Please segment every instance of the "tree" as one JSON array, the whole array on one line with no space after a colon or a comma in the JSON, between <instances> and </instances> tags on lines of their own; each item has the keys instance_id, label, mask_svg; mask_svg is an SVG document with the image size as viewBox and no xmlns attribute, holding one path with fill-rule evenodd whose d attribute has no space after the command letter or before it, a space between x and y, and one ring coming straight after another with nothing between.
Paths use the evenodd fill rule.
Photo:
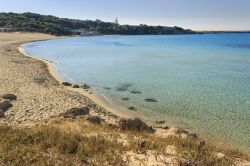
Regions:
<instances>
[{"instance_id":1,"label":"tree","mask_svg":"<svg viewBox=\"0 0 250 166\"><path fill-rule=\"evenodd\" d=\"M118 25L119 25L119 22L117 17L116 16L114 23Z\"/></svg>"}]
</instances>

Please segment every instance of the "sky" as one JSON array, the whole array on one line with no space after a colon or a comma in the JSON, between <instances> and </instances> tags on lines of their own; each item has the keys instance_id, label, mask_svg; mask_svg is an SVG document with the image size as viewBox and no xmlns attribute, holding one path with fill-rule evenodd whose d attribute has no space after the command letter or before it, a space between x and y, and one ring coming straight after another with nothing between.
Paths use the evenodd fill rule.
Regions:
<instances>
[{"instance_id":1,"label":"sky","mask_svg":"<svg viewBox=\"0 0 250 166\"><path fill-rule=\"evenodd\" d=\"M250 30L250 0L0 0L0 12L14 12L18 13L27 12L32 12L42 14L60 16L58 17L81 19L89 19L93 20L98 19L105 21L114 21L115 17L117 17L120 24L128 24L137 25L142 24L172 26L179 26L187 29L200 30Z\"/></svg>"}]
</instances>

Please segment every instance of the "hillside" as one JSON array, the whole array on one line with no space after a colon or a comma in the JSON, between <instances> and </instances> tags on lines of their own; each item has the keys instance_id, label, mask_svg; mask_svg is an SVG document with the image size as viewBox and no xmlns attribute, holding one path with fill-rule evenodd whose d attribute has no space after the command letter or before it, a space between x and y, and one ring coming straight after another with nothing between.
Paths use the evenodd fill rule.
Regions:
<instances>
[{"instance_id":1,"label":"hillside","mask_svg":"<svg viewBox=\"0 0 250 166\"><path fill-rule=\"evenodd\" d=\"M93 21L89 20L81 20L62 18L57 17L49 15L43 15L32 13L24 13L20 14L14 13L0 13L0 28L10 28L15 31L37 32L56 35L70 35L77 34L78 30L90 31L101 34L112 34L135 35L147 35L152 34L150 35L169 34L190 34L194 33L193 31L184 29L179 27L153 26L148 26L142 24L138 26L130 25L121 25L117 23L105 22L98 20Z\"/></svg>"}]
</instances>

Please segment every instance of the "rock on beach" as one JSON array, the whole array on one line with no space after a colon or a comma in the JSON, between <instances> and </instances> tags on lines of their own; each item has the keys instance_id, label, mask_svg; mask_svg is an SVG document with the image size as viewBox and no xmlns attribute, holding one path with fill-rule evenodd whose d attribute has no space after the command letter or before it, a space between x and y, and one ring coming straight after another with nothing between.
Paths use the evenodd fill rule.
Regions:
<instances>
[{"instance_id":1,"label":"rock on beach","mask_svg":"<svg viewBox=\"0 0 250 166\"><path fill-rule=\"evenodd\" d=\"M12 103L11 105L10 100L0 99L0 110L4 111L10 108L11 106L12 108Z\"/></svg>"},{"instance_id":2,"label":"rock on beach","mask_svg":"<svg viewBox=\"0 0 250 166\"><path fill-rule=\"evenodd\" d=\"M64 118L72 118L78 116L87 115L89 114L89 110L91 110L87 107L82 107L84 108L72 108L66 111L65 113L61 114Z\"/></svg>"},{"instance_id":3,"label":"rock on beach","mask_svg":"<svg viewBox=\"0 0 250 166\"><path fill-rule=\"evenodd\" d=\"M5 94L1 96L1 98L11 100L16 100L17 98L17 96L13 94Z\"/></svg>"}]
</instances>

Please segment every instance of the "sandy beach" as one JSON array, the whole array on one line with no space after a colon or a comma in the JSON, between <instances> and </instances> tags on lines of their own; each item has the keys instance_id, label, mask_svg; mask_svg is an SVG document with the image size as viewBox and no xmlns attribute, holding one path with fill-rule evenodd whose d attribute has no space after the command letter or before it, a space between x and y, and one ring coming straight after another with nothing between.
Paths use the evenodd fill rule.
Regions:
<instances>
[{"instance_id":1,"label":"sandy beach","mask_svg":"<svg viewBox=\"0 0 250 166\"><path fill-rule=\"evenodd\" d=\"M113 109L97 98L95 96L84 90L75 89L63 86L59 77L55 71L51 63L44 60L43 61L23 55L20 51L24 52L19 46L26 43L34 41L56 39L58 38L50 35L32 33L0 33L0 59L1 57L0 66L0 94L12 93L17 95L17 100L12 102L13 107L5 112L5 118L0 119L0 124L15 125L32 125L55 117L71 108L87 106L91 107L91 114L100 116L110 122L116 122L117 116L110 112L99 106L103 104L110 111L114 111Z\"/></svg>"},{"instance_id":2,"label":"sandy beach","mask_svg":"<svg viewBox=\"0 0 250 166\"><path fill-rule=\"evenodd\" d=\"M121 117L128 117L141 116L129 111L120 111L118 107L113 107L100 98L97 94L92 94L93 90L90 88L88 91L80 88L73 88L62 85L62 81L53 66L53 62L32 57L25 52L22 47L23 44L34 41L45 40L59 39L59 37L49 35L34 33L0 33L0 95L7 94L15 94L18 99L11 101L12 107L4 112L4 118L0 118L0 125L4 125L18 127L23 127L27 126L32 128L35 125L47 124L47 127L51 127L61 128L67 132L85 133L84 128L80 127L84 124L86 128L89 128L91 134L103 134L101 126L95 126L96 129L93 132L93 126L86 125L84 121L79 120L73 121L66 119L56 123L56 121L60 115L73 108L80 108L87 107L91 109L89 113L92 117L96 116L100 117L104 123L108 126L113 124L120 125ZM124 160L131 165L143 163L147 165L153 164L158 162L161 165L167 162L171 165L175 165L176 152L172 146L167 146L163 154L161 151L162 162L154 159L159 155L157 154L151 154L151 150L144 154L138 154L130 153L123 156L131 158ZM179 139L191 139L200 142L196 134L179 128L165 126L157 127L155 122L139 117L148 123L148 125L153 125L154 129L156 129L155 135L151 135L150 138L154 139L159 138L160 140L175 137ZM107 136L117 139L117 135L110 129L104 133L105 138ZM120 136L122 141L127 143L133 139L125 135L129 133L121 133ZM243 165L239 159L235 159L236 165ZM226 155L216 152L216 158ZM139 161L137 157L145 158L145 161ZM133 135L133 137L138 143L138 136ZM113 130L117 132L121 130ZM243 161L247 164L250 163Z\"/></svg>"}]
</instances>

